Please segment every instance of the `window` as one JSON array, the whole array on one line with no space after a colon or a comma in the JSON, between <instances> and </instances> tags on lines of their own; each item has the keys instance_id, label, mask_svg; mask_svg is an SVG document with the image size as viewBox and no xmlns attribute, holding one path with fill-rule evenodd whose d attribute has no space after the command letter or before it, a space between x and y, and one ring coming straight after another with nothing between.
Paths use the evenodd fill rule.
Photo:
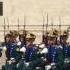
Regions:
<instances>
[{"instance_id":1,"label":"window","mask_svg":"<svg viewBox=\"0 0 70 70\"><path fill-rule=\"evenodd\" d=\"M3 2L0 2L0 16L3 16Z\"/></svg>"}]
</instances>

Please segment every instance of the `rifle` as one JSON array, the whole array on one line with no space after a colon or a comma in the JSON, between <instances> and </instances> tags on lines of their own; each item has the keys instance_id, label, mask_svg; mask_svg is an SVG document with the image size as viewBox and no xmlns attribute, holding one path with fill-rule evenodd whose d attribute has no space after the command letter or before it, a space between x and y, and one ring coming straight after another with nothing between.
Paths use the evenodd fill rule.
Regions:
<instances>
[{"instance_id":1,"label":"rifle","mask_svg":"<svg viewBox=\"0 0 70 70\"><path fill-rule=\"evenodd\" d=\"M53 31L53 18L50 20L52 20L51 24L52 28L52 33Z\"/></svg>"},{"instance_id":2,"label":"rifle","mask_svg":"<svg viewBox=\"0 0 70 70\"><path fill-rule=\"evenodd\" d=\"M6 30L5 23L5 17L4 20L4 39L5 37L5 28Z\"/></svg>"},{"instance_id":3,"label":"rifle","mask_svg":"<svg viewBox=\"0 0 70 70\"><path fill-rule=\"evenodd\" d=\"M26 48L26 16L24 14L24 25L23 36L24 34L23 38L24 44Z\"/></svg>"},{"instance_id":4,"label":"rifle","mask_svg":"<svg viewBox=\"0 0 70 70\"><path fill-rule=\"evenodd\" d=\"M8 28L8 32L9 30L9 19L7 17L8 27L7 25Z\"/></svg>"},{"instance_id":5,"label":"rifle","mask_svg":"<svg viewBox=\"0 0 70 70\"><path fill-rule=\"evenodd\" d=\"M48 22L48 13L47 16L47 21L46 28L46 32L47 34Z\"/></svg>"},{"instance_id":6,"label":"rifle","mask_svg":"<svg viewBox=\"0 0 70 70\"><path fill-rule=\"evenodd\" d=\"M48 27L48 13L46 17L47 17L46 29L46 33L45 42L46 46L48 42L48 37L47 39L48 33L47 29Z\"/></svg>"},{"instance_id":7,"label":"rifle","mask_svg":"<svg viewBox=\"0 0 70 70\"><path fill-rule=\"evenodd\" d=\"M59 29L60 35L59 33L60 40L60 44L61 42L61 19L59 15Z\"/></svg>"},{"instance_id":8,"label":"rifle","mask_svg":"<svg viewBox=\"0 0 70 70\"><path fill-rule=\"evenodd\" d=\"M18 18L18 34L19 32L19 16Z\"/></svg>"},{"instance_id":9,"label":"rifle","mask_svg":"<svg viewBox=\"0 0 70 70\"><path fill-rule=\"evenodd\" d=\"M43 26L42 37L42 43L44 43L44 16L42 14L43 18Z\"/></svg>"}]
</instances>

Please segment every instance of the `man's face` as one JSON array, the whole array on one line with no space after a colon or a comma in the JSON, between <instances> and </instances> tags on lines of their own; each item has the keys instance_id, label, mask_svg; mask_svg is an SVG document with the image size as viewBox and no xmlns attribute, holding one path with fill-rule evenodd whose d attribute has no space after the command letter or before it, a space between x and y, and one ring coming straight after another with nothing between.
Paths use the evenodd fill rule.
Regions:
<instances>
[{"instance_id":1,"label":"man's face","mask_svg":"<svg viewBox=\"0 0 70 70\"><path fill-rule=\"evenodd\" d=\"M6 42L9 42L10 40L10 38L8 36L6 39Z\"/></svg>"},{"instance_id":2,"label":"man's face","mask_svg":"<svg viewBox=\"0 0 70 70\"><path fill-rule=\"evenodd\" d=\"M51 41L50 39L48 43L50 44L48 45L50 45L54 44L53 43L52 39Z\"/></svg>"},{"instance_id":3,"label":"man's face","mask_svg":"<svg viewBox=\"0 0 70 70\"><path fill-rule=\"evenodd\" d=\"M12 37L11 40L12 42L16 42L16 38L14 37Z\"/></svg>"},{"instance_id":4,"label":"man's face","mask_svg":"<svg viewBox=\"0 0 70 70\"><path fill-rule=\"evenodd\" d=\"M23 38L20 38L20 41L23 42Z\"/></svg>"},{"instance_id":5,"label":"man's face","mask_svg":"<svg viewBox=\"0 0 70 70\"><path fill-rule=\"evenodd\" d=\"M60 45L60 41L58 39L57 41L57 45Z\"/></svg>"},{"instance_id":6,"label":"man's face","mask_svg":"<svg viewBox=\"0 0 70 70\"><path fill-rule=\"evenodd\" d=\"M62 40L61 38L61 43L65 44L67 40L68 39L63 38Z\"/></svg>"},{"instance_id":7,"label":"man's face","mask_svg":"<svg viewBox=\"0 0 70 70\"><path fill-rule=\"evenodd\" d=\"M66 39L63 39L63 43L66 43Z\"/></svg>"},{"instance_id":8,"label":"man's face","mask_svg":"<svg viewBox=\"0 0 70 70\"><path fill-rule=\"evenodd\" d=\"M29 38L26 39L26 44L28 45L33 44L33 41Z\"/></svg>"}]
</instances>

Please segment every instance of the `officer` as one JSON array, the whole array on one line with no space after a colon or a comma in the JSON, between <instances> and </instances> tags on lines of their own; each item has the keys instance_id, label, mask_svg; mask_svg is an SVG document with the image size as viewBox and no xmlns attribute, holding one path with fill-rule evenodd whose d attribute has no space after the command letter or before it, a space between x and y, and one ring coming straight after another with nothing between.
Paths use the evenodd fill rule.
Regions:
<instances>
[{"instance_id":1,"label":"officer","mask_svg":"<svg viewBox=\"0 0 70 70\"><path fill-rule=\"evenodd\" d=\"M56 61L56 69L59 70L64 70L64 59L63 52L63 48L60 42L60 39L58 35L57 42L57 48Z\"/></svg>"},{"instance_id":2,"label":"officer","mask_svg":"<svg viewBox=\"0 0 70 70\"><path fill-rule=\"evenodd\" d=\"M43 60L40 57L42 56L42 53L47 52L47 49L44 48L44 49L41 51L41 53L39 53L36 45L32 43L34 42L36 37L34 34L28 34L26 35L26 46L22 47L20 50L20 51L23 51L25 53L25 61L23 62L23 60L21 60L18 67L18 70L36 70L36 67L38 70L39 66L43 66L43 65L41 65ZM26 47L24 48L24 47ZM44 46L45 47L45 46ZM26 49L25 48L26 48ZM25 52L26 51L26 52ZM42 70L43 70L43 69Z\"/></svg>"},{"instance_id":3,"label":"officer","mask_svg":"<svg viewBox=\"0 0 70 70\"><path fill-rule=\"evenodd\" d=\"M18 35L17 31L10 31L10 33L8 33L5 37L5 42L7 50L6 51L6 56L8 61L12 56L13 54L12 53L14 49L15 47L16 49L16 43L17 43L16 39Z\"/></svg>"},{"instance_id":4,"label":"officer","mask_svg":"<svg viewBox=\"0 0 70 70\"><path fill-rule=\"evenodd\" d=\"M53 65L57 67L55 69L51 68L54 70L56 69L59 70L63 70L63 65L62 67L60 66L63 62L63 57L62 48L61 50L62 46L60 45L60 41L57 41L57 39L58 35L57 37L58 33L56 36L56 33L54 33L54 34L50 36L50 40L49 43L50 45L48 47L48 56L47 56L49 63L51 66L52 68L52 64Z\"/></svg>"},{"instance_id":5,"label":"officer","mask_svg":"<svg viewBox=\"0 0 70 70\"><path fill-rule=\"evenodd\" d=\"M14 56L13 55L13 54L16 47L16 36L13 32L13 34L9 34L6 38L6 46L7 50L6 53L9 59Z\"/></svg>"},{"instance_id":6,"label":"officer","mask_svg":"<svg viewBox=\"0 0 70 70\"><path fill-rule=\"evenodd\" d=\"M34 34L29 33L26 35L26 46L23 46L20 50L23 48L23 51L25 51L25 61L24 62L22 61L19 63L18 70L33 70L33 68L34 66L33 66L33 62L36 59L37 48L35 44L32 43L34 42L36 37ZM23 47L25 47L25 49ZM26 50L25 50L26 49Z\"/></svg>"},{"instance_id":7,"label":"officer","mask_svg":"<svg viewBox=\"0 0 70 70\"><path fill-rule=\"evenodd\" d=\"M14 53L15 55L16 43L16 36L15 35L11 35L11 33L9 39L10 37L9 41L7 38L8 41L6 43L7 52L9 57L7 58L9 58L6 63L4 67L4 70L17 70L15 69L16 67L15 61L14 63L10 63L13 57L14 60L15 56Z\"/></svg>"},{"instance_id":8,"label":"officer","mask_svg":"<svg viewBox=\"0 0 70 70\"><path fill-rule=\"evenodd\" d=\"M10 52L10 58L13 57L14 50L16 49L16 40L15 36L11 36L11 42L9 46Z\"/></svg>"},{"instance_id":9,"label":"officer","mask_svg":"<svg viewBox=\"0 0 70 70\"><path fill-rule=\"evenodd\" d=\"M35 36L32 34L28 34L26 37L26 55L25 56L26 62L29 62L30 64L27 69L28 70L34 70L39 69L36 67L42 68L40 69L44 70L44 62L43 64L44 59L41 57L44 57L43 54L47 54L48 52L48 50L45 46L45 44L43 44L40 46L42 49L42 50L39 54L38 51L39 53L37 46L34 44L33 43L35 39ZM31 38L28 37L31 36Z\"/></svg>"},{"instance_id":10,"label":"officer","mask_svg":"<svg viewBox=\"0 0 70 70\"><path fill-rule=\"evenodd\" d=\"M58 33L57 35L57 30L54 30L52 34L52 36L50 33L50 38L48 44L48 57L49 63L53 63L54 62L55 64L56 60L56 56L57 48L56 47L57 37Z\"/></svg>"},{"instance_id":11,"label":"officer","mask_svg":"<svg viewBox=\"0 0 70 70\"><path fill-rule=\"evenodd\" d=\"M21 42L16 40L16 39L18 35L13 34L12 36L12 40L10 44L10 58L13 58L17 61L15 62L20 62L18 61L22 58L22 54L19 50L21 47Z\"/></svg>"},{"instance_id":12,"label":"officer","mask_svg":"<svg viewBox=\"0 0 70 70\"><path fill-rule=\"evenodd\" d=\"M48 61L48 65L45 66L46 70L48 69L52 69L52 65L55 65L56 61L56 54L57 50L56 46L55 42L56 44L56 37L55 36L50 34L49 38L48 47L48 55L47 53L46 57ZM47 67L50 66L50 68Z\"/></svg>"},{"instance_id":13,"label":"officer","mask_svg":"<svg viewBox=\"0 0 70 70\"><path fill-rule=\"evenodd\" d=\"M67 42L68 36L67 32L64 31L63 36L62 34L60 40L61 38L61 44L63 48L63 53L65 58L68 58L69 54L68 56L69 46L69 44Z\"/></svg>"},{"instance_id":14,"label":"officer","mask_svg":"<svg viewBox=\"0 0 70 70\"><path fill-rule=\"evenodd\" d=\"M33 34L28 34L26 37L26 54L25 52L26 55L25 56L26 62L29 62L33 60L34 53L35 55L36 53L36 47L33 43L35 40L36 36Z\"/></svg>"},{"instance_id":15,"label":"officer","mask_svg":"<svg viewBox=\"0 0 70 70\"><path fill-rule=\"evenodd\" d=\"M6 48L7 48L5 53L6 53L7 60L11 59L10 58L10 51L9 47L11 42L10 37L11 39L11 34L7 34L5 37L5 42Z\"/></svg>"},{"instance_id":16,"label":"officer","mask_svg":"<svg viewBox=\"0 0 70 70\"><path fill-rule=\"evenodd\" d=\"M64 65L65 63L64 70L69 70L69 64L68 66L69 62L68 64L69 60L69 52L70 54L69 49L69 44L67 43L68 35L68 34L65 30L61 38L61 40L62 44L61 42L63 49L64 61L65 62Z\"/></svg>"}]
</instances>

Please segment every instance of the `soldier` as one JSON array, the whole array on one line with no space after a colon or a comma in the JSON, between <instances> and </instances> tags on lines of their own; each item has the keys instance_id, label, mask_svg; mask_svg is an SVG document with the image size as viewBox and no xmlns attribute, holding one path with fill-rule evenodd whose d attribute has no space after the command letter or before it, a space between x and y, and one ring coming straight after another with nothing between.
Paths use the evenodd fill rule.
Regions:
<instances>
[{"instance_id":1,"label":"soldier","mask_svg":"<svg viewBox=\"0 0 70 70\"><path fill-rule=\"evenodd\" d=\"M67 43L68 35L68 34L65 30L63 34L61 37L61 43L63 48L63 52L64 58L65 66L64 70L69 70L69 67L67 62L69 62L69 57L70 59L69 55L70 51L69 53L69 44Z\"/></svg>"},{"instance_id":2,"label":"soldier","mask_svg":"<svg viewBox=\"0 0 70 70\"><path fill-rule=\"evenodd\" d=\"M63 48L60 42L60 38L58 36L57 43L57 52L56 57L56 61L57 65L56 63L56 69L59 70L64 70L64 59L63 52Z\"/></svg>"},{"instance_id":3,"label":"soldier","mask_svg":"<svg viewBox=\"0 0 70 70\"><path fill-rule=\"evenodd\" d=\"M69 44L67 43L68 35L64 30L63 36L62 34L61 39L61 44L63 48L63 53L65 58L66 58L70 55L68 55Z\"/></svg>"},{"instance_id":4,"label":"soldier","mask_svg":"<svg viewBox=\"0 0 70 70\"><path fill-rule=\"evenodd\" d=\"M17 37L13 32L12 34L8 34L5 39L7 39L5 41L7 50L6 53L6 54L8 58L9 61L11 57L13 57L14 50L16 49L16 43L17 45L16 41L16 37Z\"/></svg>"},{"instance_id":5,"label":"soldier","mask_svg":"<svg viewBox=\"0 0 70 70\"><path fill-rule=\"evenodd\" d=\"M25 62L23 62L23 61L19 63L19 65L18 70L33 70L33 65L32 67L33 64L32 63L36 58L37 48L36 50L36 45L32 43L35 41L36 36L34 34L30 34L30 33L26 35L26 46L23 46L22 48L20 50L23 48L23 52L24 50L24 48L23 47L24 47L26 48L25 55ZM28 67L27 68L27 66L28 66Z\"/></svg>"},{"instance_id":6,"label":"soldier","mask_svg":"<svg viewBox=\"0 0 70 70\"><path fill-rule=\"evenodd\" d=\"M11 36L11 42L9 46L10 54L10 58L13 57L13 52L14 54L13 50L14 51L16 47L16 40L15 36Z\"/></svg>"},{"instance_id":7,"label":"soldier","mask_svg":"<svg viewBox=\"0 0 70 70\"><path fill-rule=\"evenodd\" d=\"M33 43L35 40L36 36L32 34L28 34L26 37L26 52L25 59L26 57L26 62L31 61L32 61L34 54L36 54L36 47Z\"/></svg>"},{"instance_id":8,"label":"soldier","mask_svg":"<svg viewBox=\"0 0 70 70\"><path fill-rule=\"evenodd\" d=\"M56 37L52 36L51 35L50 42L50 46L48 48L48 59L50 63L57 61L56 60L56 48L55 41Z\"/></svg>"},{"instance_id":9,"label":"soldier","mask_svg":"<svg viewBox=\"0 0 70 70\"><path fill-rule=\"evenodd\" d=\"M47 49L43 49L41 52L41 53L36 52L38 51L37 46L35 44L32 43L35 41L35 38L36 38L34 34L28 34L26 35L26 45L25 48L23 47L20 50L22 51L23 50L23 52L25 52L25 61L23 62L23 60L20 63L18 68L18 70L36 70L37 67L41 65L42 66L41 64L43 60L40 58L42 56L42 53L47 52ZM25 48L27 48L25 49ZM45 50L46 50L46 51ZM26 52L25 51L26 51ZM43 70L43 69L42 70Z\"/></svg>"},{"instance_id":10,"label":"soldier","mask_svg":"<svg viewBox=\"0 0 70 70\"><path fill-rule=\"evenodd\" d=\"M52 66L51 66L52 64L55 65L56 62L56 51L57 51L56 45L55 44L56 37L54 35L51 35L49 36L49 41L48 41L48 54L46 55L46 57L48 61L48 64L45 67L46 70L49 69L49 70L52 69ZM48 66L50 66L48 67ZM49 67L51 67L49 68Z\"/></svg>"},{"instance_id":11,"label":"soldier","mask_svg":"<svg viewBox=\"0 0 70 70\"><path fill-rule=\"evenodd\" d=\"M15 54L14 56L14 52L16 48L16 36L15 35L11 35L10 33L10 35L6 37L6 41L7 39L6 43L5 41L7 50L6 52L7 56L7 60L5 66L4 65L4 70L15 70L13 69L12 69L14 65L12 63L10 64L12 58L14 58ZM12 64L12 65L11 66L11 64Z\"/></svg>"},{"instance_id":12,"label":"soldier","mask_svg":"<svg viewBox=\"0 0 70 70\"><path fill-rule=\"evenodd\" d=\"M47 55L47 59L48 59L50 65L51 64L51 68L53 64L55 66L57 67L55 69L52 68L54 70L57 69L57 70L63 70L63 66L61 67L60 64L62 64L63 63L63 53L62 53L62 49L60 49L61 48L60 41L57 41L58 34L54 32L53 35L50 36L49 44L48 44L49 46L48 46L48 55ZM50 44L50 45L49 44ZM59 48L60 47L60 48ZM60 55L61 54L61 55Z\"/></svg>"},{"instance_id":13,"label":"soldier","mask_svg":"<svg viewBox=\"0 0 70 70\"><path fill-rule=\"evenodd\" d=\"M8 61L10 58L10 52L9 47L11 42L10 37L11 39L11 34L7 34L5 37L5 43L7 50L6 51L6 55Z\"/></svg>"},{"instance_id":14,"label":"soldier","mask_svg":"<svg viewBox=\"0 0 70 70\"><path fill-rule=\"evenodd\" d=\"M49 45L48 43L49 47L48 45L48 59L50 63L51 63L56 61L56 51L57 49L56 48L57 36L58 35L57 30L54 30L52 34L53 35L50 35Z\"/></svg>"}]
</instances>

